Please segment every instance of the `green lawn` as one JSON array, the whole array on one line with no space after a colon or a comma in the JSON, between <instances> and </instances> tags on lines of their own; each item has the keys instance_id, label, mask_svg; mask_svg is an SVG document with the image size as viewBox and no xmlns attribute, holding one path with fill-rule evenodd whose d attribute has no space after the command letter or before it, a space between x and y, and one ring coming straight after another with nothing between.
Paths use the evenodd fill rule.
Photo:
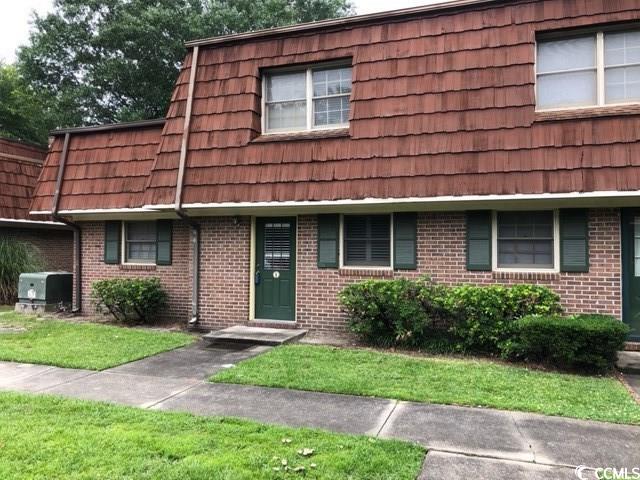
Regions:
<instances>
[{"instance_id":1,"label":"green lawn","mask_svg":"<svg viewBox=\"0 0 640 480\"><path fill-rule=\"evenodd\" d=\"M380 440L359 436L334 434L317 430L284 428L233 419L199 417L188 414L151 411L91 402L62 399L58 397L0 393L0 477L4 480L29 478L48 479L177 479L225 479L229 480L297 478L322 479L416 479L425 453L421 447L400 441ZM305 456L297 452L303 449L314 450Z\"/></svg>"},{"instance_id":2,"label":"green lawn","mask_svg":"<svg viewBox=\"0 0 640 480\"><path fill-rule=\"evenodd\" d=\"M0 313L12 311L14 310L14 306L10 305L0 305Z\"/></svg>"},{"instance_id":3,"label":"green lawn","mask_svg":"<svg viewBox=\"0 0 640 480\"><path fill-rule=\"evenodd\" d=\"M621 423L640 424L640 406L614 377L591 377L538 371L481 360L412 357L404 355L319 346L291 345L276 348L262 355L241 363L212 377L211 381L380 397L422 402L490 407Z\"/></svg>"},{"instance_id":4,"label":"green lawn","mask_svg":"<svg viewBox=\"0 0 640 480\"><path fill-rule=\"evenodd\" d=\"M163 332L88 323L78 323L48 319L41 319L16 313L1 313L0 318L0 360L52 365L63 367L101 370L119 365L189 344L195 340L194 336L182 333ZM1 330L13 327L12 331ZM27 329L20 332L14 329Z\"/></svg>"}]
</instances>

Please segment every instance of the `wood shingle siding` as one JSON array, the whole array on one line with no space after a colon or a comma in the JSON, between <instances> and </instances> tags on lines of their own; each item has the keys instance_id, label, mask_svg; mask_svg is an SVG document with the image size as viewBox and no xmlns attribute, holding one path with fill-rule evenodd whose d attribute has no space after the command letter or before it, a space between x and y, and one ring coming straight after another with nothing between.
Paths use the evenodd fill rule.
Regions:
<instances>
[{"instance_id":1,"label":"wood shingle siding","mask_svg":"<svg viewBox=\"0 0 640 480\"><path fill-rule=\"evenodd\" d=\"M139 207L157 153L162 127L156 126L120 130L76 133L71 135L60 201L60 210L120 208ZM52 201L64 137L56 136L50 148L46 163L32 205L32 211L47 211L51 209Z\"/></svg>"},{"instance_id":2,"label":"wood shingle siding","mask_svg":"<svg viewBox=\"0 0 640 480\"><path fill-rule=\"evenodd\" d=\"M363 25L348 25L321 32L302 32L278 38L248 40L227 44L200 47L183 203L319 200L466 195L589 191L594 190L631 190L640 189L640 119L625 115L549 122L537 121L534 81L535 40L537 32L640 19L637 3L632 0L575 2L549 1L500 2L456 12L434 12L420 17ZM349 137L274 142L261 135L260 116L261 72L263 68L319 62L350 57L353 68ZM173 197L190 68L185 67L179 76L170 106L158 156L144 199L144 204L167 204Z\"/></svg>"},{"instance_id":3,"label":"wood shingle siding","mask_svg":"<svg viewBox=\"0 0 640 480\"><path fill-rule=\"evenodd\" d=\"M608 24L631 24L640 20L637 0L507 0L359 21L346 20L338 25L246 39L233 39L199 47L182 202L187 205L197 203L329 200L507 194L525 194L640 190L640 110L620 107L549 114L535 111L535 37L546 32ZM174 203L192 54L189 50L177 80L164 125L72 135L60 209L123 208ZM261 135L261 78L265 69L346 59L353 66L349 129L270 135ZM63 138L55 138L32 209L49 210Z\"/></svg>"},{"instance_id":4,"label":"wood shingle siding","mask_svg":"<svg viewBox=\"0 0 640 480\"><path fill-rule=\"evenodd\" d=\"M7 219L25 220L30 219L35 220L29 216L29 208L32 194L37 182L42 167L42 163L46 155L46 150L42 148L7 139L0 138L0 219ZM37 220L47 220L39 217Z\"/></svg>"}]
</instances>

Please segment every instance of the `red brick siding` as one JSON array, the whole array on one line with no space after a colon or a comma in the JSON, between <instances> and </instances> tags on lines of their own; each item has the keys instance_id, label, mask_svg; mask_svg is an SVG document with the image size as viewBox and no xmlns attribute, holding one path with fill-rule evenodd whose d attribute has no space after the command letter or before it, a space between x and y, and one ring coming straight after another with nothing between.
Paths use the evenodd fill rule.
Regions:
<instances>
[{"instance_id":1,"label":"red brick siding","mask_svg":"<svg viewBox=\"0 0 640 480\"><path fill-rule=\"evenodd\" d=\"M66 271L71 271L73 267L73 232L69 230L63 230L28 228L10 228L4 227L0 229L0 238L8 238L13 239L31 244L39 251L45 263L45 269L55 271L61 270Z\"/></svg>"},{"instance_id":2,"label":"red brick siding","mask_svg":"<svg viewBox=\"0 0 640 480\"><path fill-rule=\"evenodd\" d=\"M479 272L467 272L465 261L465 216L463 212L447 213L420 213L418 217L418 269L414 271L397 271L385 276L399 276L416 277L425 273L440 283L453 284L465 283L490 284L534 283L547 285L561 295L563 304L568 312L596 312L621 316L619 211L611 209L599 209L590 211L590 269L589 273L526 274ZM250 306L250 218L215 217L201 220L201 264L200 327L205 328L219 328L248 322ZM299 327L323 330L345 330L346 322L337 300L337 293L347 284L381 274L364 271L352 272L317 268L316 215L298 216L297 267L297 323ZM120 266L103 264L103 223L83 223L83 307L87 313L93 310L90 297L90 284L97 279L121 276L158 276L169 293L170 303L165 318L186 322L190 316L191 283L189 227L177 221L174 227L172 266L157 266L152 270L125 270Z\"/></svg>"},{"instance_id":3,"label":"red brick siding","mask_svg":"<svg viewBox=\"0 0 640 480\"><path fill-rule=\"evenodd\" d=\"M466 270L465 255L465 216L464 212L446 213L421 213L418 217L418 269L414 271L394 272L393 276L414 277L425 273L438 282L448 284L472 283L477 284L503 284L530 283L547 285L561 295L562 303L568 312L592 312L612 314L621 317L621 276L619 220L619 211L611 209L599 209L590 211L590 271L586 273L528 274L512 273L470 272ZM347 284L372 277L365 272L341 272L335 269L318 269L316 262L316 216L300 216L298 222L298 321L300 327L327 330L345 329L345 319L336 300L337 293Z\"/></svg>"},{"instance_id":4,"label":"red brick siding","mask_svg":"<svg viewBox=\"0 0 640 480\"><path fill-rule=\"evenodd\" d=\"M186 322L189 318L191 293L190 272L190 265L191 259L189 237L189 227L183 223L175 221L173 225L173 252L172 265L166 266L148 266L140 267L104 264L104 222L82 223L82 309L84 314L90 314L96 312L91 297L91 284L97 280L120 277L159 277L169 296L169 305L160 320L182 321Z\"/></svg>"},{"instance_id":5,"label":"red brick siding","mask_svg":"<svg viewBox=\"0 0 640 480\"><path fill-rule=\"evenodd\" d=\"M201 277L200 312L201 326L207 328L219 328L244 323L249 319L250 251L251 222L249 217L216 217L201 221Z\"/></svg>"}]
</instances>

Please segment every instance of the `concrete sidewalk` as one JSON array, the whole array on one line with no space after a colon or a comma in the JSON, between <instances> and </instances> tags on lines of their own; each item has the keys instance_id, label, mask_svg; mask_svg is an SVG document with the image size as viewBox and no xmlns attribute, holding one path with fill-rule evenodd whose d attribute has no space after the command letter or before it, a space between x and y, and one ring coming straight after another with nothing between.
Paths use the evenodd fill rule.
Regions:
<instances>
[{"instance_id":1,"label":"concrete sidewalk","mask_svg":"<svg viewBox=\"0 0 640 480\"><path fill-rule=\"evenodd\" d=\"M335 431L414 441L429 448L421 479L461 478L488 479L504 478L559 479L575 479L574 468L579 465L594 467L640 467L640 427L568 419L516 412L404 402L383 399L248 386L206 383L204 379L214 371L259 353L263 347L208 351L196 346L177 350L102 372L94 372L0 361L0 389L63 395L68 397L102 401L167 411L184 411L202 415L225 415L296 427L315 427Z\"/></svg>"}]
</instances>

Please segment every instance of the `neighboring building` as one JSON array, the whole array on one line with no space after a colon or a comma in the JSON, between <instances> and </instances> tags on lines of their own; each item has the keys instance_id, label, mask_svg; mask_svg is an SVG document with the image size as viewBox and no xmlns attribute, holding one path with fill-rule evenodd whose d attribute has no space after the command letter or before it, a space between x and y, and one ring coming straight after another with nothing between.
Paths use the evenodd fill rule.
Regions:
<instances>
[{"instance_id":1,"label":"neighboring building","mask_svg":"<svg viewBox=\"0 0 640 480\"><path fill-rule=\"evenodd\" d=\"M42 217L29 215L29 208L33 191L36 185L47 151L43 148L15 140L0 138L0 238L9 238L29 243L38 249L43 259L46 269L71 271L73 267L73 233L66 225Z\"/></svg>"},{"instance_id":2,"label":"neighboring building","mask_svg":"<svg viewBox=\"0 0 640 480\"><path fill-rule=\"evenodd\" d=\"M159 276L170 295L170 316L184 321L193 316L202 329L251 322L329 330L346 328L336 295L345 284L363 279L427 275L446 284L535 283L547 285L559 293L566 310L615 314L640 333L640 144L640 6L637 1L479 0L427 6L191 42L164 121L57 131L32 206L33 213L49 215L54 210L82 226L83 309L90 308L89 288L92 280L113 276ZM58 208L54 200L55 180L62 167L63 179Z\"/></svg>"}]
</instances>

